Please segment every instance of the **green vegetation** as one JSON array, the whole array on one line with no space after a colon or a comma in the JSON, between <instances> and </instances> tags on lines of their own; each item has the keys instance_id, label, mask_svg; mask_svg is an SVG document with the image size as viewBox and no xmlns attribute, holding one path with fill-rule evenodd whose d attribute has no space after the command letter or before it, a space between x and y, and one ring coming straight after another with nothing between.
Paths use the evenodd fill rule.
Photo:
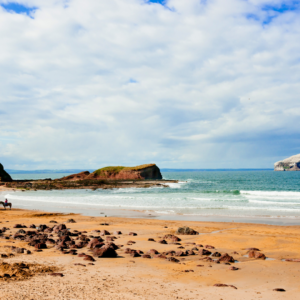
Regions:
<instances>
[{"instance_id":1,"label":"green vegetation","mask_svg":"<svg viewBox=\"0 0 300 300\"><path fill-rule=\"evenodd\" d=\"M133 167L115 166L111 166L102 168L95 171L92 173L95 174L96 176L100 176L103 174L107 172L111 174L117 174L121 172L122 171L138 171L145 168L155 166L155 164L143 164L145 165L141 165Z\"/></svg>"}]
</instances>

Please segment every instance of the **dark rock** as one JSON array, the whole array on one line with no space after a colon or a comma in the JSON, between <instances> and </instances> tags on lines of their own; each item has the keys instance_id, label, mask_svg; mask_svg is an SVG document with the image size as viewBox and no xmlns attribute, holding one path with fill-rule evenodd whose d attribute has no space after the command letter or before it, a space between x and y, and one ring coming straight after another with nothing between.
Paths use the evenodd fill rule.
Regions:
<instances>
[{"instance_id":1,"label":"dark rock","mask_svg":"<svg viewBox=\"0 0 300 300\"><path fill-rule=\"evenodd\" d=\"M148 241L150 241L154 242L156 241L152 238L149 238Z\"/></svg>"},{"instance_id":2,"label":"dark rock","mask_svg":"<svg viewBox=\"0 0 300 300\"><path fill-rule=\"evenodd\" d=\"M47 249L47 247L45 243L39 243L35 245L35 249L39 250L42 249Z\"/></svg>"},{"instance_id":3,"label":"dark rock","mask_svg":"<svg viewBox=\"0 0 300 300\"><path fill-rule=\"evenodd\" d=\"M167 244L167 242L163 239L164 240L159 240L158 243L163 244Z\"/></svg>"},{"instance_id":4,"label":"dark rock","mask_svg":"<svg viewBox=\"0 0 300 300\"><path fill-rule=\"evenodd\" d=\"M251 252L250 250L248 254L249 258L261 259L265 260L266 258L266 256L262 253L255 251L252 250Z\"/></svg>"},{"instance_id":5,"label":"dark rock","mask_svg":"<svg viewBox=\"0 0 300 300\"><path fill-rule=\"evenodd\" d=\"M53 276L62 277L64 276L63 273L50 273L49 275Z\"/></svg>"},{"instance_id":6,"label":"dark rock","mask_svg":"<svg viewBox=\"0 0 300 300\"><path fill-rule=\"evenodd\" d=\"M65 222L68 223L75 223L77 222L73 219L69 219Z\"/></svg>"},{"instance_id":7,"label":"dark rock","mask_svg":"<svg viewBox=\"0 0 300 300\"><path fill-rule=\"evenodd\" d=\"M110 235L110 233L108 231L104 230L103 229L100 233L100 236Z\"/></svg>"},{"instance_id":8,"label":"dark rock","mask_svg":"<svg viewBox=\"0 0 300 300\"><path fill-rule=\"evenodd\" d=\"M221 257L221 253L217 252L215 252L211 255L214 257Z\"/></svg>"},{"instance_id":9,"label":"dark rock","mask_svg":"<svg viewBox=\"0 0 300 300\"><path fill-rule=\"evenodd\" d=\"M275 288L277 289L273 289L273 291L282 292L283 292L287 291L281 288Z\"/></svg>"},{"instance_id":10,"label":"dark rock","mask_svg":"<svg viewBox=\"0 0 300 300\"><path fill-rule=\"evenodd\" d=\"M177 259L173 257L168 257L167 260L171 262L179 263L180 261Z\"/></svg>"},{"instance_id":11,"label":"dark rock","mask_svg":"<svg viewBox=\"0 0 300 300\"><path fill-rule=\"evenodd\" d=\"M131 232L128 234L131 236L137 236L137 233Z\"/></svg>"},{"instance_id":12,"label":"dark rock","mask_svg":"<svg viewBox=\"0 0 300 300\"><path fill-rule=\"evenodd\" d=\"M166 256L162 254L158 254L153 257L156 258L167 259L167 256Z\"/></svg>"},{"instance_id":13,"label":"dark rock","mask_svg":"<svg viewBox=\"0 0 300 300\"><path fill-rule=\"evenodd\" d=\"M88 255L85 255L83 260L90 261L95 261L95 260L92 256Z\"/></svg>"},{"instance_id":14,"label":"dark rock","mask_svg":"<svg viewBox=\"0 0 300 300\"><path fill-rule=\"evenodd\" d=\"M144 254L140 257L145 258L151 259L152 257L151 256L147 254Z\"/></svg>"},{"instance_id":15,"label":"dark rock","mask_svg":"<svg viewBox=\"0 0 300 300\"><path fill-rule=\"evenodd\" d=\"M121 231L116 231L112 234L119 235L123 234L122 233Z\"/></svg>"},{"instance_id":16,"label":"dark rock","mask_svg":"<svg viewBox=\"0 0 300 300\"><path fill-rule=\"evenodd\" d=\"M230 270L234 270L232 271L239 270L239 268L238 268L233 266L228 269Z\"/></svg>"},{"instance_id":17,"label":"dark rock","mask_svg":"<svg viewBox=\"0 0 300 300\"><path fill-rule=\"evenodd\" d=\"M214 284L215 287L231 287L235 289L238 289L236 287L232 285L222 284Z\"/></svg>"},{"instance_id":18,"label":"dark rock","mask_svg":"<svg viewBox=\"0 0 300 300\"><path fill-rule=\"evenodd\" d=\"M150 249L147 253L147 254L151 255L155 255L160 253L155 249Z\"/></svg>"},{"instance_id":19,"label":"dark rock","mask_svg":"<svg viewBox=\"0 0 300 300\"><path fill-rule=\"evenodd\" d=\"M204 249L200 249L199 251L199 255L209 255L212 253L208 250Z\"/></svg>"},{"instance_id":20,"label":"dark rock","mask_svg":"<svg viewBox=\"0 0 300 300\"><path fill-rule=\"evenodd\" d=\"M101 248L97 248L93 250L93 255L99 257L113 258L117 257L117 254L114 248L110 246L104 246Z\"/></svg>"},{"instance_id":21,"label":"dark rock","mask_svg":"<svg viewBox=\"0 0 300 300\"><path fill-rule=\"evenodd\" d=\"M176 234L185 235L195 235L199 234L198 232L188 227L184 226L185 227L179 227L176 232Z\"/></svg>"},{"instance_id":22,"label":"dark rock","mask_svg":"<svg viewBox=\"0 0 300 300\"><path fill-rule=\"evenodd\" d=\"M218 260L218 262L223 262L228 263L232 262L232 263L234 262L234 258L226 253L222 255Z\"/></svg>"}]
</instances>

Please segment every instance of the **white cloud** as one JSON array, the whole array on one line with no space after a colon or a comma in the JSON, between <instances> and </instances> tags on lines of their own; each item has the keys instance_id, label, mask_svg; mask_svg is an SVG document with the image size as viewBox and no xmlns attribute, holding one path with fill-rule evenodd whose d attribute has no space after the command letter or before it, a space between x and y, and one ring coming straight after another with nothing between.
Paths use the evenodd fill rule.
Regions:
<instances>
[{"instance_id":1,"label":"white cloud","mask_svg":"<svg viewBox=\"0 0 300 300\"><path fill-rule=\"evenodd\" d=\"M212 168L225 167L272 167L272 163L283 157L300 152L300 147L296 137L300 134L297 124L300 113L300 13L298 9L276 14L275 18L264 24L273 10L261 9L266 5L278 5L283 1L233 0L224 1L168 0L167 7L157 4L147 4L141 0L81 1L77 0L61 1L19 0L24 5L38 7L30 19L27 15L9 13L0 7L0 158L6 168L95 168L110 164L120 164L131 165L148 162L156 162L162 167Z\"/></svg>"}]
</instances>

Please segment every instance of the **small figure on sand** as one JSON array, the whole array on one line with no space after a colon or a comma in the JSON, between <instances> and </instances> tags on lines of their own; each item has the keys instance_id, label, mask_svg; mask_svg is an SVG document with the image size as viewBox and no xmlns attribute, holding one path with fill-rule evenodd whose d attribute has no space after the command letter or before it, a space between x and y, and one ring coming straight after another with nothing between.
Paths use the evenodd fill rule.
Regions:
<instances>
[{"instance_id":1,"label":"small figure on sand","mask_svg":"<svg viewBox=\"0 0 300 300\"><path fill-rule=\"evenodd\" d=\"M9 201L6 199L5 198L5 202L0 201L0 205L1 203L6 211L6 206L9 206L11 210L12 204L7 202Z\"/></svg>"}]
</instances>

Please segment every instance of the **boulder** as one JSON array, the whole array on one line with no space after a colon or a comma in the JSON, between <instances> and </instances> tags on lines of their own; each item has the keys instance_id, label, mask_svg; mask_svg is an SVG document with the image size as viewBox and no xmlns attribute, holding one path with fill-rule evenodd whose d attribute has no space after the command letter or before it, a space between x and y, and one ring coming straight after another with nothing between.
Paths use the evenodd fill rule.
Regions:
<instances>
[{"instance_id":1,"label":"boulder","mask_svg":"<svg viewBox=\"0 0 300 300\"><path fill-rule=\"evenodd\" d=\"M105 258L103 257L109 258L113 258L117 257L117 254L114 248L110 246L104 246L101 248L97 248L93 250L93 255L95 256Z\"/></svg>"},{"instance_id":2,"label":"boulder","mask_svg":"<svg viewBox=\"0 0 300 300\"><path fill-rule=\"evenodd\" d=\"M199 255L209 255L212 253L208 250L204 249L200 249L199 251Z\"/></svg>"},{"instance_id":3,"label":"boulder","mask_svg":"<svg viewBox=\"0 0 300 300\"><path fill-rule=\"evenodd\" d=\"M266 258L266 256L264 254L257 251L252 251L254 250L250 251L249 252L248 254L249 258L261 259L265 260Z\"/></svg>"},{"instance_id":4,"label":"boulder","mask_svg":"<svg viewBox=\"0 0 300 300\"><path fill-rule=\"evenodd\" d=\"M179 227L176 232L176 234L185 235L195 235L199 234L198 232L188 227L184 226L185 227Z\"/></svg>"},{"instance_id":5,"label":"boulder","mask_svg":"<svg viewBox=\"0 0 300 300\"><path fill-rule=\"evenodd\" d=\"M234 262L234 258L226 253L224 254L219 258L217 262L221 262L230 263L230 262L232 263Z\"/></svg>"}]
</instances>

